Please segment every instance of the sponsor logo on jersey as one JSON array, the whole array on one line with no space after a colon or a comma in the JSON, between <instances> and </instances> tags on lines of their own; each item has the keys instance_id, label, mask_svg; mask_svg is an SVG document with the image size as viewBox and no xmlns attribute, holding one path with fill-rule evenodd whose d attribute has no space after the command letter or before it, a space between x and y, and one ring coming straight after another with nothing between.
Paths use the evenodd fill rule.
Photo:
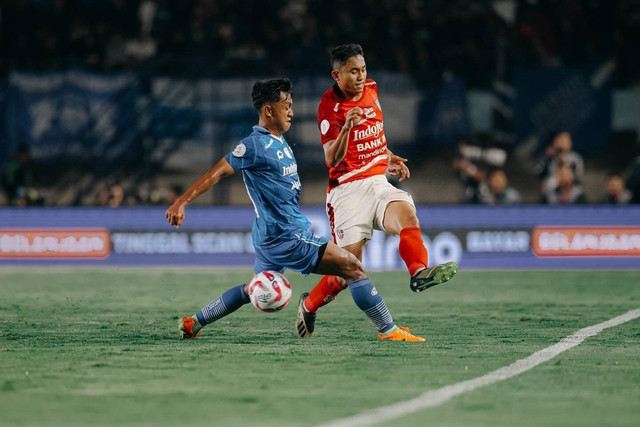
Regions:
<instances>
[{"instance_id":1,"label":"sponsor logo on jersey","mask_svg":"<svg viewBox=\"0 0 640 427\"><path fill-rule=\"evenodd\" d=\"M264 149L266 150L272 146L274 142L274 140L272 139L265 145Z\"/></svg>"},{"instance_id":2,"label":"sponsor logo on jersey","mask_svg":"<svg viewBox=\"0 0 640 427\"><path fill-rule=\"evenodd\" d=\"M357 141L371 137L377 138L379 134L383 131L383 122L378 122L374 125L369 125L366 129L362 130L355 130L354 133L353 141Z\"/></svg>"},{"instance_id":3,"label":"sponsor logo on jersey","mask_svg":"<svg viewBox=\"0 0 640 427\"><path fill-rule=\"evenodd\" d=\"M246 147L243 143L239 143L234 150L233 149L232 155L236 157L242 157L246 152Z\"/></svg>"},{"instance_id":4,"label":"sponsor logo on jersey","mask_svg":"<svg viewBox=\"0 0 640 427\"><path fill-rule=\"evenodd\" d=\"M292 182L291 190L296 190L301 189L301 185L300 180L297 180Z\"/></svg>"},{"instance_id":5,"label":"sponsor logo on jersey","mask_svg":"<svg viewBox=\"0 0 640 427\"><path fill-rule=\"evenodd\" d=\"M373 107L369 107L364 109L364 115L367 119L375 117L377 115L374 108Z\"/></svg>"},{"instance_id":6,"label":"sponsor logo on jersey","mask_svg":"<svg viewBox=\"0 0 640 427\"><path fill-rule=\"evenodd\" d=\"M387 150L386 144L381 147L371 152L367 152L366 154L359 154L358 158L360 159L358 160L362 160L363 165L365 162L364 160L374 157L376 157L381 154L385 153Z\"/></svg>"},{"instance_id":7,"label":"sponsor logo on jersey","mask_svg":"<svg viewBox=\"0 0 640 427\"><path fill-rule=\"evenodd\" d=\"M296 174L297 172L297 164L293 164L289 166L282 166L282 176L286 176Z\"/></svg>"},{"instance_id":8,"label":"sponsor logo on jersey","mask_svg":"<svg viewBox=\"0 0 640 427\"><path fill-rule=\"evenodd\" d=\"M359 152L368 150L380 147L380 146L385 144L386 141L382 138L377 138L377 139L363 143L356 144L357 151L359 151Z\"/></svg>"},{"instance_id":9,"label":"sponsor logo on jersey","mask_svg":"<svg viewBox=\"0 0 640 427\"><path fill-rule=\"evenodd\" d=\"M328 131L330 127L330 124L328 120L325 119L321 121L320 128L322 135L325 135Z\"/></svg>"},{"instance_id":10,"label":"sponsor logo on jersey","mask_svg":"<svg viewBox=\"0 0 640 427\"><path fill-rule=\"evenodd\" d=\"M276 154L277 154L277 158L279 159L283 159L284 157L284 155L282 151L278 150Z\"/></svg>"},{"instance_id":11,"label":"sponsor logo on jersey","mask_svg":"<svg viewBox=\"0 0 640 427\"><path fill-rule=\"evenodd\" d=\"M336 103L333 109L334 112L338 112L339 110L339 103Z\"/></svg>"}]
</instances>

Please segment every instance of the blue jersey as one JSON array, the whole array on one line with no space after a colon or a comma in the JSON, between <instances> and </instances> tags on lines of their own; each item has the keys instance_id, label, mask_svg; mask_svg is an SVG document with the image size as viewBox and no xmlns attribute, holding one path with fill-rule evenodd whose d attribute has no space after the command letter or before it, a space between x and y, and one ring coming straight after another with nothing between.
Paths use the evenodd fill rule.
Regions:
<instances>
[{"instance_id":1,"label":"blue jersey","mask_svg":"<svg viewBox=\"0 0 640 427\"><path fill-rule=\"evenodd\" d=\"M283 237L309 228L311 224L307 218L301 213L299 208L301 185L297 169L297 164L292 150L283 137L279 138L269 133L267 129L255 125L251 134L239 142L233 151L225 156L235 171L241 170L247 191L254 206L256 217L253 228L253 235L254 245L267 245L274 242Z\"/></svg>"}]
</instances>

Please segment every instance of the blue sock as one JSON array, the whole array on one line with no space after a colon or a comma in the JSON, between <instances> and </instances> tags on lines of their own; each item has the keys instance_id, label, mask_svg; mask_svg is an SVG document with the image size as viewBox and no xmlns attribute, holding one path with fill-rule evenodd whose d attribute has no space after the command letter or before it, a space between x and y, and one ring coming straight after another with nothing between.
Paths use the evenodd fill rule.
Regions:
<instances>
[{"instance_id":1,"label":"blue sock","mask_svg":"<svg viewBox=\"0 0 640 427\"><path fill-rule=\"evenodd\" d=\"M244 292L244 284L229 289L220 296L204 307L198 312L195 315L199 323L204 326L217 320L235 311L243 305L250 302L249 298Z\"/></svg>"},{"instance_id":2,"label":"blue sock","mask_svg":"<svg viewBox=\"0 0 640 427\"><path fill-rule=\"evenodd\" d=\"M395 327L392 317L383 299L378 293L368 277L366 278L357 280L347 284L349 288L355 303L370 319L379 332L384 333Z\"/></svg>"}]
</instances>

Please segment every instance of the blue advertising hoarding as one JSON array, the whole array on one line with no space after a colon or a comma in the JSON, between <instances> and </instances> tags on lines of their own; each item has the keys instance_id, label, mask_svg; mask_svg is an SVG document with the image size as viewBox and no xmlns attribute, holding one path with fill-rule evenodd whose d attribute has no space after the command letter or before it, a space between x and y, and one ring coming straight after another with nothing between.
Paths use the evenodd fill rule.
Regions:
<instances>
[{"instance_id":1,"label":"blue advertising hoarding","mask_svg":"<svg viewBox=\"0 0 640 427\"><path fill-rule=\"evenodd\" d=\"M182 228L171 229L164 218L164 208L84 208L0 209L0 265L118 265L252 267L254 258L250 231L254 215L252 207L215 208L191 207ZM462 268L476 269L573 268L623 268L640 269L640 206L613 207L605 206L579 206L557 207L535 206L493 207L463 206L420 206L418 212L432 264L456 260ZM365 250L364 265L371 270L405 269L398 253L398 238L377 231ZM302 210L310 219L316 233L330 237L328 222L322 207L306 207Z\"/></svg>"}]
</instances>

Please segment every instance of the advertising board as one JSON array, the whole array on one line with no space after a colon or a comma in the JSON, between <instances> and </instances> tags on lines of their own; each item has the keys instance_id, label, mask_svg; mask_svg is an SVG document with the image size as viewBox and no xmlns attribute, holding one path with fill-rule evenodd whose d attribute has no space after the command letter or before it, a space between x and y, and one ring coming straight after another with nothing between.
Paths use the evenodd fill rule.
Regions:
<instances>
[{"instance_id":1,"label":"advertising board","mask_svg":"<svg viewBox=\"0 0 640 427\"><path fill-rule=\"evenodd\" d=\"M0 231L0 265L95 265L252 267L254 259L251 231L254 215L253 208L243 207L190 207L185 221L179 230L169 227L164 216L164 208L84 208L0 209L0 220L4 226ZM640 269L640 206L614 207L593 205L562 207L531 206L497 207L473 206L419 206L418 213L431 264L455 260L462 268L479 269L570 268L621 268ZM405 269L404 264L398 253L398 238L377 230L365 249L364 264L370 270ZM304 207L303 212L310 218L314 233L326 236L332 236L323 207Z\"/></svg>"}]
</instances>

